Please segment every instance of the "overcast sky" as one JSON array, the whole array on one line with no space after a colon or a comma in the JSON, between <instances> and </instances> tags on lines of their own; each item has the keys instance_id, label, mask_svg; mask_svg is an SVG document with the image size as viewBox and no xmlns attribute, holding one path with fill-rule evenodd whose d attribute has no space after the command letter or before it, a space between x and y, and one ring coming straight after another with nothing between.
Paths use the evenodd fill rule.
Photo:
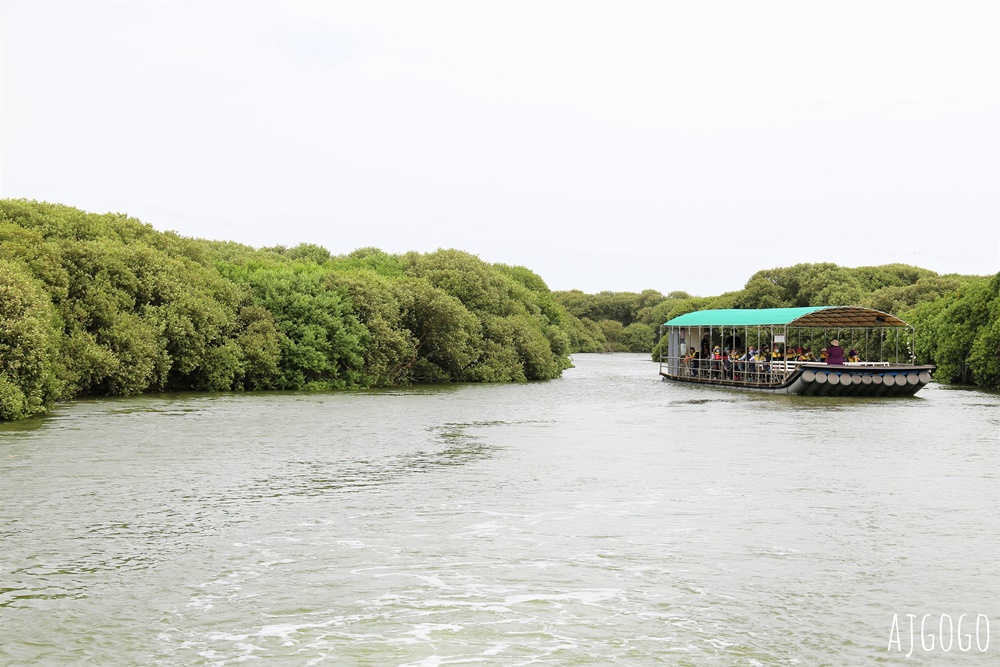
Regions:
<instances>
[{"instance_id":1,"label":"overcast sky","mask_svg":"<svg viewBox=\"0 0 1000 667\"><path fill-rule=\"evenodd\" d=\"M255 245L319 243L337 255L368 245L394 252L456 247L493 262L524 265L538 272L553 289L687 291L704 296L741 288L756 270L822 260L852 266L904 262L943 272L986 274L1000 271L1000 5L996 2L711 2L312 2L3 2L0 122L0 195L62 203L95 212L125 212L161 230Z\"/></svg>"}]
</instances>

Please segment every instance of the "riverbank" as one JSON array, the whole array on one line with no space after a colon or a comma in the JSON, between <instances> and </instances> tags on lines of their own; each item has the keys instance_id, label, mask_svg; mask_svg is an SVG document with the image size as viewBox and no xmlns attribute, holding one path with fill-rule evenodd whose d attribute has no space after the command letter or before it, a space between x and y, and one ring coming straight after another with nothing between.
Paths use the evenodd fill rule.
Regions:
<instances>
[{"instance_id":1,"label":"riverbank","mask_svg":"<svg viewBox=\"0 0 1000 667\"><path fill-rule=\"evenodd\" d=\"M1000 388L1000 277L940 276L924 269L899 265L850 269L827 264L803 265L755 273L743 290L714 297L694 297L684 292L601 293L551 292L542 278L525 267L490 264L457 249L395 255L371 247L338 256L315 244L257 249L235 243L185 238L119 214L96 215L65 206L20 200L0 200L0 422L42 414L58 401L88 395L126 396L167 391L327 390L461 382L506 383L556 378L569 366L569 353L654 349L657 326L675 315L706 308L849 304L854 301L877 308L890 308L918 327L917 362L937 365L937 380Z\"/></svg>"}]
</instances>

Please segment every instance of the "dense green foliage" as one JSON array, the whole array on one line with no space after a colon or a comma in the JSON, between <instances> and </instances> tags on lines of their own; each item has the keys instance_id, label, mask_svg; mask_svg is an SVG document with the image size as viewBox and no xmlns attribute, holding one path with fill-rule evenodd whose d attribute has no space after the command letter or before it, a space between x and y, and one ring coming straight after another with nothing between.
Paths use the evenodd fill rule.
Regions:
<instances>
[{"instance_id":1,"label":"dense green foliage","mask_svg":"<svg viewBox=\"0 0 1000 667\"><path fill-rule=\"evenodd\" d=\"M945 276L907 265L849 268L828 264L804 264L756 272L741 291L698 298L684 292L550 292L542 278L524 267L489 264L458 250L393 255L368 247L340 257L315 244L257 249L233 243L184 238L118 214L94 215L65 206L18 200L0 200L0 420L16 419L44 412L55 400L82 395L126 395L165 390L325 389L396 386L424 382L518 382L554 378L569 366L568 353L656 350L659 324L697 309L859 304L897 314L918 327L917 359L938 364L938 379L1000 389L1000 277Z\"/></svg>"},{"instance_id":2,"label":"dense green foliage","mask_svg":"<svg viewBox=\"0 0 1000 667\"><path fill-rule=\"evenodd\" d=\"M572 315L578 318L586 329L586 336L581 339L582 344L572 346L572 351L591 352L595 351L612 352L622 351L647 352L655 342L657 328L667 319L672 310L680 304L693 300L686 292L672 292L666 296L655 290L646 290L640 293L622 292L602 292L591 296L578 290L553 292L555 299Z\"/></svg>"},{"instance_id":3,"label":"dense green foliage","mask_svg":"<svg viewBox=\"0 0 1000 667\"><path fill-rule=\"evenodd\" d=\"M936 300L922 302L904 315L922 333L917 339L916 355L923 360L937 364L936 378L944 381L976 385L987 388L1000 389L1000 273L992 277L967 279L955 290Z\"/></svg>"},{"instance_id":4,"label":"dense green foliage","mask_svg":"<svg viewBox=\"0 0 1000 667\"><path fill-rule=\"evenodd\" d=\"M41 413L55 400L88 394L126 395L165 390L323 389L404 385L419 382L517 382L554 378L568 367L570 350L598 349L593 328L569 314L552 296L542 278L525 268L489 264L457 250L391 255L369 247L338 258L317 245L255 249L237 244L182 238L119 214L95 215L65 206L18 200L0 202L0 419L14 419Z\"/></svg>"},{"instance_id":5,"label":"dense green foliage","mask_svg":"<svg viewBox=\"0 0 1000 667\"><path fill-rule=\"evenodd\" d=\"M586 325L592 325L591 340L603 351L649 351L656 360L659 356L657 329L664 321L697 310L720 308L763 308L831 305L861 305L897 315L917 328L916 354L919 362L937 364L936 379L990 388L1000 387L1000 276L988 277L950 275L942 276L928 270L901 264L852 268L821 262L755 272L742 290L711 297L693 297L683 292L673 292L665 296L650 289L640 293L602 293L590 295L575 291L553 293L558 301Z\"/></svg>"},{"instance_id":6,"label":"dense green foliage","mask_svg":"<svg viewBox=\"0 0 1000 667\"><path fill-rule=\"evenodd\" d=\"M55 398L56 390L53 369L56 340L52 309L43 289L30 273L16 263L0 261L0 419L18 419L41 411Z\"/></svg>"}]
</instances>

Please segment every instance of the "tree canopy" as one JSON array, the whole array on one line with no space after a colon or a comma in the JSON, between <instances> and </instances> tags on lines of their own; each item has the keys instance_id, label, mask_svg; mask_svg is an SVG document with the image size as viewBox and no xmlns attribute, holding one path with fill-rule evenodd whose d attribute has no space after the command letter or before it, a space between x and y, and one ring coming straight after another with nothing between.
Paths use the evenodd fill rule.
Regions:
<instances>
[{"instance_id":1,"label":"tree canopy","mask_svg":"<svg viewBox=\"0 0 1000 667\"><path fill-rule=\"evenodd\" d=\"M256 249L235 243L183 238L121 214L90 214L68 206L21 200L0 200L0 419L13 419L43 413L55 400L84 395L126 395L165 390L329 389L402 385L421 382L519 382L554 378L568 367L570 350L597 347L590 339L591 330L556 301L540 276L523 267L490 264L459 250L394 255L368 247L338 257L316 244Z\"/></svg>"},{"instance_id":2,"label":"tree canopy","mask_svg":"<svg viewBox=\"0 0 1000 667\"><path fill-rule=\"evenodd\" d=\"M852 268L822 262L755 272L741 290L700 298L683 291L601 292L551 291L541 277L525 267L486 263L472 254L452 249L396 255L368 247L338 256L315 244L257 249L236 243L185 238L119 214L92 214L67 206L22 200L0 200L0 419L16 419L43 413L56 400L85 395L126 395L166 390L328 389L395 386L427 382L520 382L555 378L568 366L571 352L655 351L659 325L676 316L706 308L757 308L826 305L863 305L896 314L918 327L918 360L938 364L938 379L1000 389L1000 277L944 275L902 264Z\"/></svg>"}]
</instances>

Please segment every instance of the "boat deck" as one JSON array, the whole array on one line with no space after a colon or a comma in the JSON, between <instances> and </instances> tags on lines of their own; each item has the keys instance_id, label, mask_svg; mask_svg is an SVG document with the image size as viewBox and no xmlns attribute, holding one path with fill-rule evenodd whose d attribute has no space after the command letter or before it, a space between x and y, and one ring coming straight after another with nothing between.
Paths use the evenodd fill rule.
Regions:
<instances>
[{"instance_id":1,"label":"boat deck","mask_svg":"<svg viewBox=\"0 0 1000 667\"><path fill-rule=\"evenodd\" d=\"M700 375L672 375L661 368L660 374L664 379L700 384L740 388L786 394L846 396L908 396L914 394L931 381L931 376L934 366L896 365L883 362L867 362L839 365L811 362L771 362L768 373L747 374L751 379L744 379L738 372L729 376L715 376L711 372Z\"/></svg>"}]
</instances>

